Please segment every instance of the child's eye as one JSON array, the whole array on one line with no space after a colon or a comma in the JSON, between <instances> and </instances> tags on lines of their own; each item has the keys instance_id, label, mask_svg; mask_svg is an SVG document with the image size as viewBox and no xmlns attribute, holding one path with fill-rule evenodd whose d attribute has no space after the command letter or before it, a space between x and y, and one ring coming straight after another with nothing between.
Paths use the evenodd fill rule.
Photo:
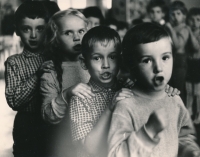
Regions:
<instances>
[{"instance_id":1,"label":"child's eye","mask_svg":"<svg viewBox=\"0 0 200 157\"><path fill-rule=\"evenodd\" d=\"M80 35L81 34L85 33L85 30L79 30Z\"/></svg>"},{"instance_id":2,"label":"child's eye","mask_svg":"<svg viewBox=\"0 0 200 157\"><path fill-rule=\"evenodd\" d=\"M116 59L116 55L111 55L110 58L111 59L113 60Z\"/></svg>"},{"instance_id":3,"label":"child's eye","mask_svg":"<svg viewBox=\"0 0 200 157\"><path fill-rule=\"evenodd\" d=\"M102 59L99 57L93 57L93 61L94 60L98 61Z\"/></svg>"},{"instance_id":4,"label":"child's eye","mask_svg":"<svg viewBox=\"0 0 200 157\"><path fill-rule=\"evenodd\" d=\"M26 32L30 32L30 29L27 27L25 27L21 29L23 30L21 31Z\"/></svg>"},{"instance_id":5,"label":"child's eye","mask_svg":"<svg viewBox=\"0 0 200 157\"><path fill-rule=\"evenodd\" d=\"M145 64L151 63L151 59L147 58L148 59L144 59L143 58L142 63L147 63Z\"/></svg>"},{"instance_id":6,"label":"child's eye","mask_svg":"<svg viewBox=\"0 0 200 157\"><path fill-rule=\"evenodd\" d=\"M44 29L44 27L39 27L36 29L40 32L42 32Z\"/></svg>"},{"instance_id":7,"label":"child's eye","mask_svg":"<svg viewBox=\"0 0 200 157\"><path fill-rule=\"evenodd\" d=\"M162 60L163 59L165 61L169 60L170 58L170 56L163 56Z\"/></svg>"},{"instance_id":8,"label":"child's eye","mask_svg":"<svg viewBox=\"0 0 200 157\"><path fill-rule=\"evenodd\" d=\"M66 31L68 32L63 33L68 36L72 36L74 34L70 31Z\"/></svg>"}]
</instances>

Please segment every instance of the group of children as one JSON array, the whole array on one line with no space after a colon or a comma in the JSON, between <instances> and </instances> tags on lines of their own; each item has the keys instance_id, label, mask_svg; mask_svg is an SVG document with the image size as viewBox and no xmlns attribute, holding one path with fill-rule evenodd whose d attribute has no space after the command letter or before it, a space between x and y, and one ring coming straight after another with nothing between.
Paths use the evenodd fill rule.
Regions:
<instances>
[{"instance_id":1,"label":"group of children","mask_svg":"<svg viewBox=\"0 0 200 157\"><path fill-rule=\"evenodd\" d=\"M132 156L146 156L159 157L169 156L196 157L200 156L200 150L195 141L195 130L189 114L178 94L180 93L167 85L171 77L173 65L173 54L172 49L174 45L173 39L164 28L152 23L142 23L130 29L126 34L122 43L118 32L106 26L96 26L90 29L91 25L81 12L74 9L70 9L56 12L49 20L49 14L40 2L32 1L21 4L15 13L15 20L16 32L24 44L24 49L22 53L9 57L5 63L6 97L9 106L14 110L18 111L14 121L13 136L14 140L13 153L15 157L44 157L100 156L104 157L109 156L127 157ZM123 65L130 74L130 78L121 83L117 78Z\"/></svg>"}]
</instances>

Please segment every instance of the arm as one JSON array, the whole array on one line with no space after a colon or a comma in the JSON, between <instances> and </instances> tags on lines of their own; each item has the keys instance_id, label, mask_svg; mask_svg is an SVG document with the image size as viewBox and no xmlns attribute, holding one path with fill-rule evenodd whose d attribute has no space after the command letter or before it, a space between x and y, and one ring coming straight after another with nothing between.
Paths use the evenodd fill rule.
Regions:
<instances>
[{"instance_id":1,"label":"arm","mask_svg":"<svg viewBox=\"0 0 200 157\"><path fill-rule=\"evenodd\" d=\"M181 157L197 157L193 154L196 153L200 154L200 150L198 146L195 141L196 139L195 134L195 130L192 122L188 112L184 107L183 110L184 114L183 116L181 120L182 120L182 125L180 129L179 136L179 154L177 154ZM198 156L199 157L200 155Z\"/></svg>"},{"instance_id":2,"label":"arm","mask_svg":"<svg viewBox=\"0 0 200 157\"><path fill-rule=\"evenodd\" d=\"M182 29L177 33L171 25L170 23L166 23L166 25L170 33L176 49L181 49L179 48L185 47L185 45L188 39L189 35L189 33L187 29L185 28Z\"/></svg>"},{"instance_id":3,"label":"arm","mask_svg":"<svg viewBox=\"0 0 200 157\"><path fill-rule=\"evenodd\" d=\"M62 97L58 83L56 78L54 75L54 73L44 73L41 78L40 83L40 92L42 100L42 116L44 120L50 123L55 124L59 123L65 116L67 105L62 98Z\"/></svg>"},{"instance_id":4,"label":"arm","mask_svg":"<svg viewBox=\"0 0 200 157\"><path fill-rule=\"evenodd\" d=\"M82 147L85 153L92 155L90 156L95 156L100 153L102 154L104 150L103 146L104 148L107 140L107 135L109 127L111 115L111 111L107 108L104 110L101 116L96 123L91 114L90 107L91 102L81 99L77 97L72 97L70 104L70 119L72 127L71 126L72 130L73 140L75 143L81 150Z\"/></svg>"},{"instance_id":5,"label":"arm","mask_svg":"<svg viewBox=\"0 0 200 157\"><path fill-rule=\"evenodd\" d=\"M136 132L134 124L134 119L132 119L131 113L125 108L126 104L127 103L122 100L117 105L112 117L110 128L109 132L108 139L109 150L108 157L121 157L119 156L128 157L132 156L137 157L142 157L140 156L146 157L150 156L153 149L158 143L159 141L156 139L152 139L148 134L144 128L144 126L143 126L138 130Z\"/></svg>"},{"instance_id":6,"label":"arm","mask_svg":"<svg viewBox=\"0 0 200 157\"><path fill-rule=\"evenodd\" d=\"M196 52L198 52L200 47L200 44L197 39L194 35L191 29L189 28L191 27L187 27L189 32L189 37L191 45L189 46Z\"/></svg>"},{"instance_id":7,"label":"arm","mask_svg":"<svg viewBox=\"0 0 200 157\"><path fill-rule=\"evenodd\" d=\"M5 93L8 105L14 110L16 111L20 111L21 108L26 107L26 104L31 101L34 97L36 90L38 87L38 78L36 74L34 74L25 80L22 80L21 76L20 78L20 71L14 60L7 60L5 63L5 78L6 84Z\"/></svg>"}]
</instances>

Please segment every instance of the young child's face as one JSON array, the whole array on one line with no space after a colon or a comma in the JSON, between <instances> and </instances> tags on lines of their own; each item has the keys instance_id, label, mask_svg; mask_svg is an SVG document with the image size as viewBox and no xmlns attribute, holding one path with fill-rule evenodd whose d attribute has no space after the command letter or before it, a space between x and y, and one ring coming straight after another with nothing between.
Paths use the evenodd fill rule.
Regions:
<instances>
[{"instance_id":1,"label":"young child's face","mask_svg":"<svg viewBox=\"0 0 200 157\"><path fill-rule=\"evenodd\" d=\"M89 17L87 18L89 22L89 28L92 28L100 25L100 19L96 17Z\"/></svg>"},{"instance_id":2,"label":"young child's face","mask_svg":"<svg viewBox=\"0 0 200 157\"><path fill-rule=\"evenodd\" d=\"M200 15L193 15L195 16L191 16L188 20L188 23L189 25L193 30L200 29Z\"/></svg>"},{"instance_id":3,"label":"young child's face","mask_svg":"<svg viewBox=\"0 0 200 157\"><path fill-rule=\"evenodd\" d=\"M162 9L158 6L154 7L150 10L150 16L151 20L158 23L163 19L165 14L163 13Z\"/></svg>"},{"instance_id":4,"label":"young child's face","mask_svg":"<svg viewBox=\"0 0 200 157\"><path fill-rule=\"evenodd\" d=\"M86 24L84 20L74 15L68 15L70 16L66 16L59 19L57 23L58 29L56 36L59 46L63 51L67 55L75 56L80 54L81 52L81 41L83 36L86 32L87 31L86 26Z\"/></svg>"},{"instance_id":5,"label":"young child's face","mask_svg":"<svg viewBox=\"0 0 200 157\"><path fill-rule=\"evenodd\" d=\"M136 60L136 67L135 67L133 72L136 76L138 83L147 89L151 90L152 91L157 91L164 90L166 85L171 77L173 61L172 53L172 49L170 40L167 38L163 38L159 40L158 41L145 44L142 44L138 45L137 49Z\"/></svg>"},{"instance_id":6,"label":"young child's face","mask_svg":"<svg viewBox=\"0 0 200 157\"><path fill-rule=\"evenodd\" d=\"M43 18L39 18L33 19L27 17L23 19L22 19L18 26L17 35L20 36L25 48L30 51L34 53L35 52L37 52L41 50L42 47L43 49L43 44L45 36L45 31L46 23L44 19Z\"/></svg>"},{"instance_id":7,"label":"young child's face","mask_svg":"<svg viewBox=\"0 0 200 157\"><path fill-rule=\"evenodd\" d=\"M104 87L110 87L113 83L115 80L118 73L120 64L119 61L120 54L117 51L115 47L115 45L113 41L110 41L108 44L104 45L103 46L100 42L96 42L93 46L93 49L89 53L85 62L87 68L91 76L91 79L97 83L98 84Z\"/></svg>"},{"instance_id":8,"label":"young child's face","mask_svg":"<svg viewBox=\"0 0 200 157\"><path fill-rule=\"evenodd\" d=\"M176 25L186 22L185 21L186 16L183 14L181 10L175 10L171 12L170 15L170 20Z\"/></svg>"}]
</instances>

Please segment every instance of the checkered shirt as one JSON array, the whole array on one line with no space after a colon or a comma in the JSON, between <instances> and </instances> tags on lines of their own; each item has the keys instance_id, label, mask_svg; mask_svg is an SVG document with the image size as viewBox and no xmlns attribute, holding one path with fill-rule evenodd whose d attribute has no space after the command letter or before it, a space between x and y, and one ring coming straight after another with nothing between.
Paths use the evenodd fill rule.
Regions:
<instances>
[{"instance_id":1,"label":"checkered shirt","mask_svg":"<svg viewBox=\"0 0 200 157\"><path fill-rule=\"evenodd\" d=\"M45 60L43 56L40 54L35 54L25 50L20 54L17 54L9 57L5 62L5 78L6 84L5 93L8 105L14 110L18 111L33 112L40 112L40 106L41 104L39 98L39 83L38 79L36 75L36 72L41 65Z\"/></svg>"},{"instance_id":2,"label":"checkered shirt","mask_svg":"<svg viewBox=\"0 0 200 157\"><path fill-rule=\"evenodd\" d=\"M73 141L77 141L85 138L89 132L93 129L94 125L96 124L103 112L110 103L111 103L112 99L115 94L120 88L119 84L115 83L113 87L108 89L108 88L101 87L96 84L91 80L88 83L95 95L96 96L91 99L88 98L82 99L76 96L72 97L71 101L70 102L70 119L71 125L72 137Z\"/></svg>"}]
</instances>

